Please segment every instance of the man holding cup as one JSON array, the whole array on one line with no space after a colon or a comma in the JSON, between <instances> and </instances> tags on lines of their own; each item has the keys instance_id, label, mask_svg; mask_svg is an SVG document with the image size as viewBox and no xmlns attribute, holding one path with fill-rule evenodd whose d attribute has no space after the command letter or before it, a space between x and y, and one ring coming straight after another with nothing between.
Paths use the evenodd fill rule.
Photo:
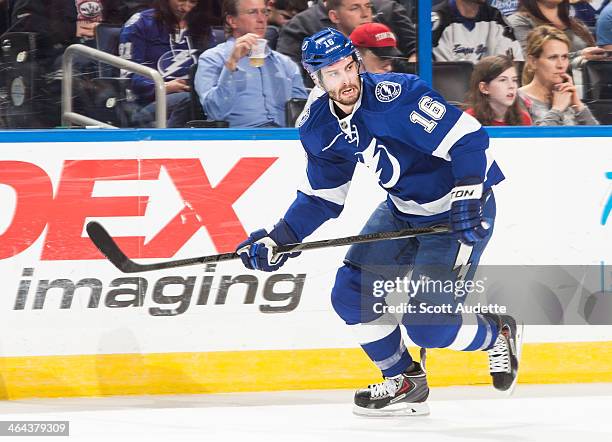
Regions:
<instances>
[{"instance_id":1,"label":"man holding cup","mask_svg":"<svg viewBox=\"0 0 612 442\"><path fill-rule=\"evenodd\" d=\"M210 119L228 121L231 127L285 127L285 104L292 98L307 98L307 93L304 87L299 67L290 58L268 48L264 39L267 23L267 11L264 0L223 0L223 14L226 32L229 36L226 42L206 51L200 56L195 81L195 88L205 113Z\"/></svg>"}]
</instances>

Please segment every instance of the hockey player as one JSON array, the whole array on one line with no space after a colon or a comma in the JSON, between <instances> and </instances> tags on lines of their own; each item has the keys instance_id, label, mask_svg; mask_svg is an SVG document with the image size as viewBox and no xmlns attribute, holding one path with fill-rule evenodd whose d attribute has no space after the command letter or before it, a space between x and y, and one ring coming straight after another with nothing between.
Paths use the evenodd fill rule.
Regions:
<instances>
[{"instance_id":1,"label":"hockey player","mask_svg":"<svg viewBox=\"0 0 612 442\"><path fill-rule=\"evenodd\" d=\"M382 372L383 381L356 392L354 413L362 415L416 415L429 413L426 401L429 391L423 364L413 360L402 341L399 325L404 325L411 340L421 348L451 348L466 351L487 350L494 386L500 390L510 390L516 380L518 365L517 347L520 328L511 316L445 313L426 308L397 317L381 310L381 303L390 302L373 289L411 273L412 281L438 280L455 282L472 278L481 255L492 233L495 216L495 203L491 187L505 179L498 165L487 156L488 136L475 119L450 105L415 75L360 73L360 57L351 42L339 32L329 28L303 40L302 64L314 80L327 93L313 103L300 122L300 138L307 155L306 179L284 216L269 233L262 229L253 233L236 248L247 268L273 272L296 254L273 256L270 249L276 245L300 242L327 220L340 216L356 164L362 163L373 171L389 196L371 215L361 233L367 233L450 224L453 233L352 245L338 271L331 296L334 309L356 334L362 348ZM437 306L462 304L462 296L433 289L403 295L412 306Z\"/></svg>"}]
</instances>

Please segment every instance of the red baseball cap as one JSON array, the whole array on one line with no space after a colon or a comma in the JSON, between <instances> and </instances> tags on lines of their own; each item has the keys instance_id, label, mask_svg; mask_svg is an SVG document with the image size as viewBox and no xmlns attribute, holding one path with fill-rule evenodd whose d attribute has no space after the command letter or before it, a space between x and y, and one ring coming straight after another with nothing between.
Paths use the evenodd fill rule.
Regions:
<instances>
[{"instance_id":1,"label":"red baseball cap","mask_svg":"<svg viewBox=\"0 0 612 442\"><path fill-rule=\"evenodd\" d=\"M402 53L397 48L397 41L396 37L389 27L383 24L373 22L360 25L355 28L349 37L352 42L355 46L370 49L377 57L403 57Z\"/></svg>"}]
</instances>

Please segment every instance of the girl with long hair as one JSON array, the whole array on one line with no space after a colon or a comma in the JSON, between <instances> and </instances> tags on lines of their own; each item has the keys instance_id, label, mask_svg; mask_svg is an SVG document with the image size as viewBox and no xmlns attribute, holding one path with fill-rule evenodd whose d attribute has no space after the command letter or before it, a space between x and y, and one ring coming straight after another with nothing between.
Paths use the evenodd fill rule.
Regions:
<instances>
[{"instance_id":1,"label":"girl with long hair","mask_svg":"<svg viewBox=\"0 0 612 442\"><path fill-rule=\"evenodd\" d=\"M521 106L518 96L518 79L517 72L512 59L506 56L488 56L480 60L475 66L471 77L468 103L468 107L465 112L473 116L483 125L502 126L531 125L532 121L528 113Z\"/></svg>"},{"instance_id":2,"label":"girl with long hair","mask_svg":"<svg viewBox=\"0 0 612 442\"><path fill-rule=\"evenodd\" d=\"M535 125L554 126L583 125L595 125L599 124L588 108L580 99L571 77L567 72L569 65L569 52L570 42L565 33L552 26L540 26L533 30L529 35L527 43L526 62L523 74L523 87L519 89L519 94L524 101Z\"/></svg>"},{"instance_id":3,"label":"girl with long hair","mask_svg":"<svg viewBox=\"0 0 612 442\"><path fill-rule=\"evenodd\" d=\"M165 80L168 121L168 127L183 127L189 118L191 96L188 81L189 68L196 63L199 53L208 48L214 46L210 14L211 8L208 0L155 0L152 8L136 14L125 23L120 38L119 53L123 58L157 70ZM124 73L131 81L131 86L139 104L144 107L134 116L134 124L138 126L151 126L155 117L155 87L152 79L131 73Z\"/></svg>"},{"instance_id":4,"label":"girl with long hair","mask_svg":"<svg viewBox=\"0 0 612 442\"><path fill-rule=\"evenodd\" d=\"M514 30L515 36L521 43L524 55L527 51L527 37L530 31L539 26L545 25L552 26L565 33L570 42L569 57L572 67L578 67L585 60L601 60L604 56L604 51L600 48L596 47L594 38L587 27L580 21L570 16L570 0L520 0L520 6L518 12L507 18Z\"/></svg>"}]
</instances>

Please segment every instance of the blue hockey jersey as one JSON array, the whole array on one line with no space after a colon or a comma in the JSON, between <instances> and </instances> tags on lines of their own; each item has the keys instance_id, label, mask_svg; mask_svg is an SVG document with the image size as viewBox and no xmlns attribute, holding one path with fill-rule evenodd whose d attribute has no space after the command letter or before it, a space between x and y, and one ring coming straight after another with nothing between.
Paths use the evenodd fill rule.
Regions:
<instances>
[{"instance_id":1,"label":"blue hockey jersey","mask_svg":"<svg viewBox=\"0 0 612 442\"><path fill-rule=\"evenodd\" d=\"M166 81L174 79L187 78L190 66L197 62L197 51L191 40L189 30L178 32L171 30L156 20L154 8L133 15L125 24L120 34L119 55L123 58L157 70ZM124 71L121 75L132 79L131 86L141 104L146 104L154 100L154 84L152 80L146 77ZM211 35L209 41L213 40Z\"/></svg>"},{"instance_id":2,"label":"blue hockey jersey","mask_svg":"<svg viewBox=\"0 0 612 442\"><path fill-rule=\"evenodd\" d=\"M356 165L362 163L376 174L379 183L388 193L387 204L398 218L410 221L447 220L450 207L450 193L456 182L468 177L481 177L485 191L504 179L501 170L486 151L489 144L488 136L477 120L446 102L441 96L416 76L405 74L374 74L362 74L362 93L352 113L341 119L337 117L332 103L327 94L317 99L303 115L299 123L300 137L308 158L305 182L298 190L298 196L283 217L301 241L328 219L337 217L341 213Z\"/></svg>"}]
</instances>

